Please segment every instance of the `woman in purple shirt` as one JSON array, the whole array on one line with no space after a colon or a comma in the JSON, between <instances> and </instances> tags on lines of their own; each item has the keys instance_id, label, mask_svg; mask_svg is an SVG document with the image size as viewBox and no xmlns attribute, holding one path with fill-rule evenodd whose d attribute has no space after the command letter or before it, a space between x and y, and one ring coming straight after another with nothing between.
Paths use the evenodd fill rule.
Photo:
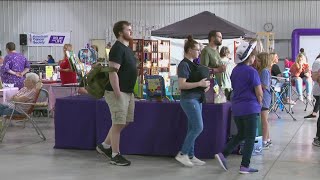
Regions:
<instances>
[{"instance_id":1,"label":"woman in purple shirt","mask_svg":"<svg viewBox=\"0 0 320 180\"><path fill-rule=\"evenodd\" d=\"M250 167L250 161L254 146L255 140L258 116L261 111L261 106L263 93L262 91L260 78L258 72L251 66L255 60L255 56L256 52L255 48L257 43L254 39L250 43L243 41L241 43L237 48L235 62L237 65L233 70L231 76L231 80L233 91L233 95L231 99L232 105L232 113L237 127L238 133L235 137L230 140L222 152L215 155L223 169L228 170L227 166L226 157L231 154L231 153L237 145L244 140L245 141L244 146L242 153L242 161L240 166L239 173L244 174L258 172L258 170Z\"/></svg>"},{"instance_id":2,"label":"woman in purple shirt","mask_svg":"<svg viewBox=\"0 0 320 180\"><path fill-rule=\"evenodd\" d=\"M10 42L6 44L7 55L5 56L3 64L1 68L1 79L3 83L14 84L14 86L19 88L20 90L24 85L24 75L29 71L30 65L27 59L21 53L17 53L15 50L15 44L12 42Z\"/></svg>"}]
</instances>

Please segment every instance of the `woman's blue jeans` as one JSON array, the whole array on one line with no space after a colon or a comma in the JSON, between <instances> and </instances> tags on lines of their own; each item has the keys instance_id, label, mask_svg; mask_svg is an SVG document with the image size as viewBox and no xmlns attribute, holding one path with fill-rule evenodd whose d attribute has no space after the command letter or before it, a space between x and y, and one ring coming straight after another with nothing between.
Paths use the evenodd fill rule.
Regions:
<instances>
[{"instance_id":1,"label":"woman's blue jeans","mask_svg":"<svg viewBox=\"0 0 320 180\"><path fill-rule=\"evenodd\" d=\"M13 110L13 108L12 110L9 106L2 104L0 104L0 116L5 115L11 115L11 114ZM14 110L14 113L12 114L21 114L19 112Z\"/></svg>"},{"instance_id":2,"label":"woman's blue jeans","mask_svg":"<svg viewBox=\"0 0 320 180\"><path fill-rule=\"evenodd\" d=\"M187 132L181 151L182 154L188 154L189 158L194 156L194 147L196 138L199 136L203 129L202 108L202 103L200 103L198 99L180 99L180 104L188 119L188 128Z\"/></svg>"},{"instance_id":3,"label":"woman's blue jeans","mask_svg":"<svg viewBox=\"0 0 320 180\"><path fill-rule=\"evenodd\" d=\"M311 78L305 78L307 77L302 78L298 77L295 77L294 80L295 80L295 84L298 95L301 96L303 93L303 82L305 82L306 90L307 95L311 95L311 91L312 91L313 84L312 84L313 82Z\"/></svg>"}]
</instances>

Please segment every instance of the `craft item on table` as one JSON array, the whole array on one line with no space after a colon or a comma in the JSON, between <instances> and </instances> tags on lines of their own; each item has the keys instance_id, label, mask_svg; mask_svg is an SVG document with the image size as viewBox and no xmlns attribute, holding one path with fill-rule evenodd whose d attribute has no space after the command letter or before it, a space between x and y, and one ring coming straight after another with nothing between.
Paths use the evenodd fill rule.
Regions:
<instances>
[{"instance_id":1,"label":"craft item on table","mask_svg":"<svg viewBox=\"0 0 320 180\"><path fill-rule=\"evenodd\" d=\"M170 100L175 101L180 99L180 90L178 84L178 76L168 76L168 85L166 85L166 94Z\"/></svg>"},{"instance_id":2,"label":"craft item on table","mask_svg":"<svg viewBox=\"0 0 320 180\"><path fill-rule=\"evenodd\" d=\"M74 51L66 51L67 56L71 67L72 71L76 72L80 77L84 77L84 65L77 57L76 59L76 55L72 52Z\"/></svg>"},{"instance_id":3,"label":"craft item on table","mask_svg":"<svg viewBox=\"0 0 320 180\"><path fill-rule=\"evenodd\" d=\"M178 84L178 76L170 76L170 84L171 94L173 95L177 95L179 96L181 92L180 91Z\"/></svg>"},{"instance_id":4,"label":"craft item on table","mask_svg":"<svg viewBox=\"0 0 320 180\"><path fill-rule=\"evenodd\" d=\"M149 99L150 100L155 99L159 101L165 100L163 99L168 97L166 97L165 89L165 86L163 77L158 75L146 75L145 77L146 89L147 95Z\"/></svg>"},{"instance_id":5,"label":"craft item on table","mask_svg":"<svg viewBox=\"0 0 320 180\"><path fill-rule=\"evenodd\" d=\"M220 87L219 86L218 84L215 84L213 88L215 93L218 94L219 92Z\"/></svg>"},{"instance_id":6,"label":"craft item on table","mask_svg":"<svg viewBox=\"0 0 320 180\"><path fill-rule=\"evenodd\" d=\"M225 94L224 94L222 89L218 87L218 88L215 88L216 86L214 88L215 92L216 90L217 89L218 89L218 93L215 93L214 102L216 104L224 103L226 102L226 98Z\"/></svg>"},{"instance_id":7,"label":"craft item on table","mask_svg":"<svg viewBox=\"0 0 320 180\"><path fill-rule=\"evenodd\" d=\"M96 63L97 61L97 52L92 48L84 48L80 50L79 49L78 56L78 57L82 63L91 65Z\"/></svg>"},{"instance_id":8,"label":"craft item on table","mask_svg":"<svg viewBox=\"0 0 320 180\"><path fill-rule=\"evenodd\" d=\"M53 67L54 66L45 66L46 79L48 79L52 78L54 72Z\"/></svg>"}]
</instances>

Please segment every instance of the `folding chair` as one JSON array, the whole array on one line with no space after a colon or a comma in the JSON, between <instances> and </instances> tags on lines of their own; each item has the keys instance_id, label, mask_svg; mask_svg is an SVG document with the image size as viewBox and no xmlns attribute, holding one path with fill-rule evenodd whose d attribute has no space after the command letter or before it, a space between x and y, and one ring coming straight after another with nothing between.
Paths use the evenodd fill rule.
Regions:
<instances>
[{"instance_id":1,"label":"folding chair","mask_svg":"<svg viewBox=\"0 0 320 180\"><path fill-rule=\"evenodd\" d=\"M305 104L305 110L303 111L306 111L309 104L314 107L314 100L310 101L307 98L305 94L306 94L305 91L307 90L304 90L302 94L304 98L304 100L307 100L302 102ZM295 95L299 96L298 95L298 94L295 88L291 88L294 87L295 87L295 83L292 79L290 73L289 74L290 79L291 77L290 83L291 89L291 93L292 91L291 97ZM288 71L290 68L294 63L294 61L286 59L285 59L284 63L285 69L286 67ZM295 102L297 102L299 98L298 96L294 101ZM291 107L291 110L292 114L294 113L292 109Z\"/></svg>"},{"instance_id":2,"label":"folding chair","mask_svg":"<svg viewBox=\"0 0 320 180\"><path fill-rule=\"evenodd\" d=\"M293 105L289 103L289 107L287 108L285 103L283 102L283 98L282 98L285 92L287 91L291 92L292 87L291 84L291 78L272 76L271 84L271 88L270 88L272 95L272 102L270 107L269 112L274 112L280 120L281 117L277 114L277 110L280 108L282 111L284 110L291 116L294 121L296 121L296 119L293 115L293 113L292 109ZM289 100L291 103L291 97L290 95Z\"/></svg>"},{"instance_id":3,"label":"folding chair","mask_svg":"<svg viewBox=\"0 0 320 180\"><path fill-rule=\"evenodd\" d=\"M42 112L42 115L48 117L49 119L50 115L49 100L49 93L46 89L42 89L41 88L40 93L35 106L33 112L33 116L38 117L40 117Z\"/></svg>"},{"instance_id":4,"label":"folding chair","mask_svg":"<svg viewBox=\"0 0 320 180\"><path fill-rule=\"evenodd\" d=\"M304 103L305 107L304 111L306 111L308 107L308 105L312 105L310 106L314 107L314 101L315 101L314 99L310 100L307 97L306 93L306 89L303 89L302 95L303 96L303 100L302 102ZM296 96L295 100L293 101L297 102L299 100L299 96L297 90L294 88L292 88L292 96ZM295 87L295 83L293 79L292 78L292 83L291 81L292 87ZM303 88L305 87L304 81L303 83ZM312 94L311 97L313 97Z\"/></svg>"},{"instance_id":5,"label":"folding chair","mask_svg":"<svg viewBox=\"0 0 320 180\"><path fill-rule=\"evenodd\" d=\"M7 129L11 123L12 120L24 120L24 128L25 126L26 121L30 121L31 123L42 140L46 140L46 138L37 124L31 116L35 106L42 106L38 104L37 103L38 98L41 93L41 91L44 91L45 90L41 88L38 90L37 91L36 96L34 102L32 103L14 102L12 101L13 105L14 103L14 108L10 116L6 116L4 119L3 123L3 127L0 133L0 141L1 143L6 133ZM30 107L27 112L23 111L20 106L22 105L30 105ZM14 116L14 111L17 110L22 113L17 115L15 114Z\"/></svg>"}]
</instances>

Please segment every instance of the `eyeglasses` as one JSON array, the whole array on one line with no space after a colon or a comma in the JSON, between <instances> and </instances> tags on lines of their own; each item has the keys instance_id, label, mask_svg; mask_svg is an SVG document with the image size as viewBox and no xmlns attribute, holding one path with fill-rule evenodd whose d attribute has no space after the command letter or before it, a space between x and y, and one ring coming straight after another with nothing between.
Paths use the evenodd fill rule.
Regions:
<instances>
[{"instance_id":1,"label":"eyeglasses","mask_svg":"<svg viewBox=\"0 0 320 180\"><path fill-rule=\"evenodd\" d=\"M191 50L198 51L200 52L200 49L193 49Z\"/></svg>"}]
</instances>

